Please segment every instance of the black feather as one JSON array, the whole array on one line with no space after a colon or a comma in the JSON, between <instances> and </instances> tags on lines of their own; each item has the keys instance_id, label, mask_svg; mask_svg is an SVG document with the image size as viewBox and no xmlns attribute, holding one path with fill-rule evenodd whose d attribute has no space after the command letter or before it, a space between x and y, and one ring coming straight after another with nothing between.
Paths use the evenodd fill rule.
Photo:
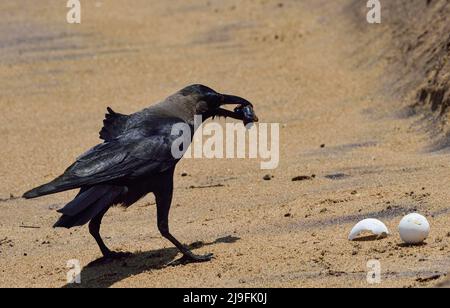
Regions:
<instances>
[{"instance_id":1,"label":"black feather","mask_svg":"<svg viewBox=\"0 0 450 308\"><path fill-rule=\"evenodd\" d=\"M119 196L126 190L124 187L109 185L101 185L99 186L95 186L80 194L64 208L60 212L64 214L57 222L54 226L56 228L70 228L84 225L101 212L114 204Z\"/></svg>"},{"instance_id":2,"label":"black feather","mask_svg":"<svg viewBox=\"0 0 450 308\"><path fill-rule=\"evenodd\" d=\"M130 116L114 112L109 106L107 109L108 113L105 114L105 118L103 122L104 125L99 134L101 139L106 141L110 141L116 138L122 134L126 129L128 120Z\"/></svg>"},{"instance_id":3,"label":"black feather","mask_svg":"<svg viewBox=\"0 0 450 308\"><path fill-rule=\"evenodd\" d=\"M76 196L74 200L69 203L63 208L57 211L60 213L70 216L74 216L87 209L90 205L94 203L109 191L110 186L106 185L98 185L81 192Z\"/></svg>"}]
</instances>

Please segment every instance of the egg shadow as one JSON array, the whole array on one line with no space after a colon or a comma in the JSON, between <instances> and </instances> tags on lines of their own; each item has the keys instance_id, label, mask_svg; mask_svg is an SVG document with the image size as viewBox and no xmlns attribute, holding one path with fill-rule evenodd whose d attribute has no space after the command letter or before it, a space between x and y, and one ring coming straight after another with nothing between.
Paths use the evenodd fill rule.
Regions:
<instances>
[{"instance_id":1,"label":"egg shadow","mask_svg":"<svg viewBox=\"0 0 450 308\"><path fill-rule=\"evenodd\" d=\"M426 242L422 242L422 243L415 244L401 243L397 244L398 247L405 248L411 248L420 247L424 247L428 245Z\"/></svg>"},{"instance_id":2,"label":"egg shadow","mask_svg":"<svg viewBox=\"0 0 450 308\"><path fill-rule=\"evenodd\" d=\"M105 264L101 262L101 258L92 262L81 270L80 274L81 280L81 284L66 284L61 288L106 288L110 287L116 283L133 276L138 275L144 272L155 270L160 270L164 268L179 255L179 250L174 247L142 252L138 252L120 260L115 260ZM240 238L232 236L226 236L209 243L197 242L188 245L189 249L193 250L221 243L231 244L237 242Z\"/></svg>"},{"instance_id":3,"label":"egg shadow","mask_svg":"<svg viewBox=\"0 0 450 308\"><path fill-rule=\"evenodd\" d=\"M386 236L370 235L366 236L365 236L357 238L352 241L357 242L364 242L375 241L379 241L383 240L387 238Z\"/></svg>"}]
</instances>

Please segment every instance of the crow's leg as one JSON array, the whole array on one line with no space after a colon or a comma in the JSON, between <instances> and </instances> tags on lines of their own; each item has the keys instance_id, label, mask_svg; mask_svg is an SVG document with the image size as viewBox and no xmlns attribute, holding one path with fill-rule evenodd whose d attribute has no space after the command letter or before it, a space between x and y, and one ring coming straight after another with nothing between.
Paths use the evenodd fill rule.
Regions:
<instances>
[{"instance_id":1,"label":"crow's leg","mask_svg":"<svg viewBox=\"0 0 450 308\"><path fill-rule=\"evenodd\" d=\"M105 259L118 259L126 257L130 255L130 253L114 252L109 249L105 244L102 238L101 239L100 230L101 222L104 216L109 209L110 208L107 208L104 210L92 219L89 224L89 231L96 241Z\"/></svg>"},{"instance_id":2,"label":"crow's leg","mask_svg":"<svg viewBox=\"0 0 450 308\"><path fill-rule=\"evenodd\" d=\"M163 183L167 185L164 188L154 192L156 200L157 206L157 212L158 228L162 236L169 240L170 242L174 244L183 255L181 259L175 261L169 264L174 266L176 265L192 263L199 262L206 262L211 260L213 256L212 254L202 255L196 255L192 253L189 249L178 241L174 236L170 234L169 229L169 225L168 221L170 208L172 200L173 190L173 182L171 177L169 186L167 180Z\"/></svg>"}]
</instances>

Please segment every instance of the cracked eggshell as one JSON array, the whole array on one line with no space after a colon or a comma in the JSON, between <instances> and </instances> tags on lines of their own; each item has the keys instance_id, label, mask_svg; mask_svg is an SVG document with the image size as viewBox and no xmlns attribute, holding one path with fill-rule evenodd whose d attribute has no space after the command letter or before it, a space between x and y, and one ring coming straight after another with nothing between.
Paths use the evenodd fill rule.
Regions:
<instances>
[{"instance_id":1,"label":"cracked eggshell","mask_svg":"<svg viewBox=\"0 0 450 308\"><path fill-rule=\"evenodd\" d=\"M384 238L388 236L389 235L389 231L385 224L382 222L376 219L366 219L355 225L355 226L350 233L349 238L350 242L356 239L364 232L369 232L373 234L378 236L380 238Z\"/></svg>"},{"instance_id":2,"label":"cracked eggshell","mask_svg":"<svg viewBox=\"0 0 450 308\"><path fill-rule=\"evenodd\" d=\"M430 231L430 225L425 217L417 213L413 213L406 216L402 219L399 225L399 231L401 239L407 244L419 244L424 242L429 235Z\"/></svg>"}]
</instances>

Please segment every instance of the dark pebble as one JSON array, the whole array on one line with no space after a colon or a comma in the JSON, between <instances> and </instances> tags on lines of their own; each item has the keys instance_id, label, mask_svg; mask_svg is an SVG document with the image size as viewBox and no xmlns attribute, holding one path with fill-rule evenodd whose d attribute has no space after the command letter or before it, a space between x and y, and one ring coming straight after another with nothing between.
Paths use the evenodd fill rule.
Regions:
<instances>
[{"instance_id":1,"label":"dark pebble","mask_svg":"<svg viewBox=\"0 0 450 308\"><path fill-rule=\"evenodd\" d=\"M291 180L294 182L301 181L311 180L314 178L311 176L299 176L295 177Z\"/></svg>"}]
</instances>

